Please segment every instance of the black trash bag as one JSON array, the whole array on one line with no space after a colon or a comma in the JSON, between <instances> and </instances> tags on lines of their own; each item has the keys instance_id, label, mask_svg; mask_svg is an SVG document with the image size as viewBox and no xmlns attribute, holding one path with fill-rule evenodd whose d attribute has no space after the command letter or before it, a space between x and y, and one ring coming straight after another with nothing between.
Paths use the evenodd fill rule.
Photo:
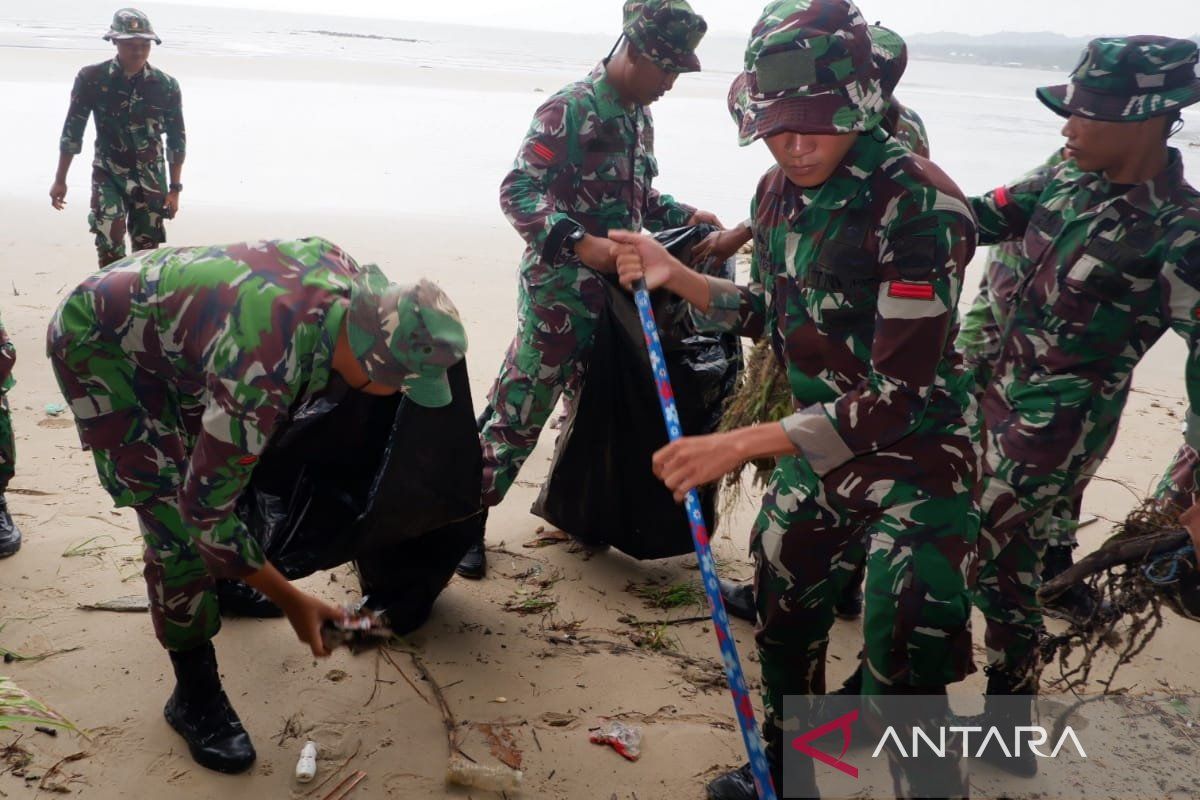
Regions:
<instances>
[{"instance_id":1,"label":"black trash bag","mask_svg":"<svg viewBox=\"0 0 1200 800\"><path fill-rule=\"evenodd\" d=\"M637 559L665 558L691 552L693 547L685 510L651 471L651 456L668 441L637 310L631 296L614 283L609 283L607 300L585 368L583 384L558 439L549 476L531 511L590 547L609 545ZM717 426L726 397L734 390L742 363L739 337L706 335L697 331L683 301L663 291L652 297L683 432L688 435L711 433ZM687 259L687 250L715 228L698 226L661 233L656 237L680 258ZM715 524L715 486L700 490L701 508L711 531ZM733 260L715 265L712 274L733 278Z\"/></svg>"},{"instance_id":2,"label":"black trash bag","mask_svg":"<svg viewBox=\"0 0 1200 800\"><path fill-rule=\"evenodd\" d=\"M238 501L237 513L262 546L267 558L290 581L355 560L364 592L371 598L369 605L401 620L424 619L470 543L464 532L482 526L480 499L482 464L465 361L447 372L454 399L446 408L425 408L400 395L377 397L350 390L336 375L327 391L302 403L260 456L249 486ZM377 604L394 598L395 606Z\"/></svg>"}]
</instances>

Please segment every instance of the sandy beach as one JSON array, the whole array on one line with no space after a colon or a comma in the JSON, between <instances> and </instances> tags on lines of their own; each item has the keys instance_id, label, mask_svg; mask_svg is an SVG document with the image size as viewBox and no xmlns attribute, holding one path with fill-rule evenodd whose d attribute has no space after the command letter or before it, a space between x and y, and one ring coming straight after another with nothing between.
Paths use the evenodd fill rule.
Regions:
<instances>
[{"instance_id":1,"label":"sandy beach","mask_svg":"<svg viewBox=\"0 0 1200 800\"><path fill-rule=\"evenodd\" d=\"M94 268L94 252L86 221L89 144L72 169L67 211L55 213L46 198L70 82L76 69L105 53L2 48L0 83L25 111L5 147L7 184L0 191L0 311L19 352L12 403L20 460L8 502L26 537L20 554L0 563L0 645L26 656L53 655L5 665L2 671L78 725L85 736L0 730L0 750L15 739L34 756L21 778L0 763L0 797L32 797L51 765L78 752L86 755L58 767L45 781L85 798L321 798L350 770L367 773L353 798L489 797L487 792L445 788L446 734L430 688L407 653L350 655L344 651L315 663L284 621L226 621L216 643L226 689L259 750L258 763L242 777L221 776L196 766L161 715L174 678L145 615L79 610L78 605L145 593L133 514L112 510L68 417L48 415L46 405L61 401L43 353L44 326L63 293ZM402 282L428 275L445 287L466 320L474 402L481 407L515 326L516 268L522 245L496 208L495 191L540 95L577 75L566 70L516 74L303 60L204 59L165 53L157 62L183 82L190 144L182 212L167 230L171 245L322 235ZM589 555L553 538L527 510L547 472L554 436L548 430L511 493L489 520L492 575L480 584L453 579L428 623L405 644L441 687L462 729L463 749L482 762L518 761L526 776L522 798L701 798L705 781L744 760L710 625L704 621L666 625L664 649L639 648L636 622L701 616L703 608L651 609L633 590L698 581L693 557L638 563L616 553ZM1080 533L1085 551L1094 548L1149 488L1178 445L1184 410L1183 343L1169 334L1142 363L1116 445L1086 497L1084 511L1101 519ZM717 82L687 88L663 101L662 187L736 222L767 157L763 147L737 151ZM1171 616L1157 638L1117 680L1134 691L1185 690L1200 683L1200 637L1194 624ZM1055 143L1055 121L1041 118L1012 151L989 157L959 182L970 193L1034 165ZM753 496L723 522L714 546L727 576L750 577L746 548ZM1194 749L1180 754L1153 737L1144 745L1167 779L1157 796L1192 796L1198 776ZM587 741L600 718L617 718L644 728L643 756L633 763ZM838 621L830 650L830 683L847 675L861 640L858 623ZM304 580L305 588L338 603L357 597L357 581L345 567ZM306 737L321 745L319 781L340 772L317 791L292 781L294 762ZM969 140L939 126L941 111L926 117L935 143L956 163L966 163ZM731 153L708 162L695 142L672 153L690 125ZM751 685L758 686L751 625L733 622ZM918 64L912 103L937 96L934 68ZM1056 780L1106 781L1122 797L1121 774L1064 772ZM978 797L994 796L999 774L981 766L973 779ZM985 680L980 672L949 689L956 698L978 697ZM508 609L534 596L554 602L549 611L525 615ZM982 664L982 619L976 616L977 663ZM981 264L977 258L964 300L969 301Z\"/></svg>"}]
</instances>

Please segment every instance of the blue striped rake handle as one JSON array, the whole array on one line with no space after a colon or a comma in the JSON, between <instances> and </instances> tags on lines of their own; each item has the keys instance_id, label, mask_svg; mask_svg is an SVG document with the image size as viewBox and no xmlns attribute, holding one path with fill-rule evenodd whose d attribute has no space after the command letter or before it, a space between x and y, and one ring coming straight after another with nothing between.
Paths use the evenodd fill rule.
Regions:
<instances>
[{"instance_id":1,"label":"blue striped rake handle","mask_svg":"<svg viewBox=\"0 0 1200 800\"><path fill-rule=\"evenodd\" d=\"M729 628L729 621L720 592L715 564L712 556L708 532L701 509L697 490L691 489L686 496L685 507L701 574L741 732L760 800L776 800L776 795L734 639ZM648 290L640 279L634 286L634 294L669 440L673 442L682 437L682 430Z\"/></svg>"}]
</instances>

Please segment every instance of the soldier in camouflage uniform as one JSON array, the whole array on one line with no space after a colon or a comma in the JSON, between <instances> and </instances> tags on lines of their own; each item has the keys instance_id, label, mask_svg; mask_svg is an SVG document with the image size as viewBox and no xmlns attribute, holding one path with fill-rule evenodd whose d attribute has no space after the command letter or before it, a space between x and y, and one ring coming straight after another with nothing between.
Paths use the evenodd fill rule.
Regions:
<instances>
[{"instance_id":1,"label":"soldier in camouflage uniform","mask_svg":"<svg viewBox=\"0 0 1200 800\"><path fill-rule=\"evenodd\" d=\"M67 174L74 156L80 153L89 114L95 119L96 135L92 177L90 227L94 235L101 268L125 256L127 232L134 251L153 249L166 240L163 220L173 218L178 210L186 142L179 86L176 79L147 63L152 42L161 44L145 14L133 8L118 9L105 39L113 41L118 53L114 59L83 68L76 77L60 142L60 159L50 194L53 207L60 210L65 206ZM165 170L162 139L165 134L171 178Z\"/></svg>"},{"instance_id":2,"label":"soldier in camouflage uniform","mask_svg":"<svg viewBox=\"0 0 1200 800\"><path fill-rule=\"evenodd\" d=\"M255 751L221 688L211 639L221 627L213 578L239 578L267 595L286 613L299 638L317 655L326 655L318 632L322 621L341 618L343 611L291 586L269 562L233 510L248 483L260 453L296 403L327 386L336 373L350 388L381 396L403 390L418 404L437 407L451 401L445 371L464 356L466 337L453 305L435 285L425 281L406 287L390 284L376 266L360 267L348 254L326 240L314 238L212 247L167 248L135 255L88 278L58 307L48 330L48 354L62 391L74 413L81 441L91 448L101 483L117 504L135 509L144 539L145 574L156 636L170 652L178 683L164 711L169 723L184 737L196 762L223 772L241 772L253 762Z\"/></svg>"},{"instance_id":3,"label":"soldier in camouflage uniform","mask_svg":"<svg viewBox=\"0 0 1200 800\"><path fill-rule=\"evenodd\" d=\"M930 147L923 121L917 113L898 102L894 93L907 67L907 47L900 35L876 23L870 27L873 61L880 75L880 84L887 104L880 127L911 151L925 158L929 157ZM705 242L709 249L699 250L702 255L713 253L726 259L752 239L753 220L749 219L729 231L712 233ZM721 580L720 585L726 607L731 615L753 622L757 620L751 585ZM844 619L855 619L861 616L863 599L861 587L862 578L861 571L857 578L848 582L845 593L839 600L835 608L837 616ZM729 103L734 122L740 126L742 109L746 102L745 98L731 97ZM844 691L856 691L861 682L861 675L856 670L845 684ZM737 91L744 95L745 85L735 84Z\"/></svg>"},{"instance_id":4,"label":"soldier in camouflage uniform","mask_svg":"<svg viewBox=\"0 0 1200 800\"><path fill-rule=\"evenodd\" d=\"M1186 338L1190 350L1184 373L1193 410L1200 399L1200 195L1184 181L1181 156L1166 144L1180 109L1200 99L1196 44L1166 37L1099 38L1090 43L1068 84L1038 89L1038 98L1065 118L1066 158L1043 180L1022 180L972 200L983 244L1022 240L1022 255L990 380L982 401L988 438L982 500L984 519L977 601L988 622L989 695L1034 693L1041 611L1036 597L1050 519L1061 510L1062 498L1078 498L1109 449L1129 392L1132 368L1169 327ZM1026 775L1036 771L1036 759L1004 759L1001 766ZM1186 442L1193 448L1200 439L1200 419L1189 412ZM1008 723L1029 724L1028 713Z\"/></svg>"},{"instance_id":5,"label":"soldier in camouflage uniform","mask_svg":"<svg viewBox=\"0 0 1200 800\"><path fill-rule=\"evenodd\" d=\"M863 17L848 0L778 0L768 5L752 33L745 62L741 142L764 138L778 164L762 176L752 208L755 248L748 287L697 274L678 263L646 236L615 233L622 283L645 277L650 287L665 286L693 303L698 321L712 329L768 338L792 388L797 413L780 421L674 442L654 456L655 471L678 498L759 456L779 458L751 535L764 699L764 737L780 788L783 695L824 693L826 650L836 602L861 562L866 562L864 694L938 694L973 670L969 621L977 535L978 424L968 378L953 347L962 274L974 251L975 230L968 202L945 173L878 129L885 102L871 63L871 40ZM755 798L747 766L709 784L709 798ZM817 790L811 773L794 777L814 797ZM949 708L932 701L926 710L932 720L943 716ZM957 759L945 763L966 794ZM923 797L918 773L903 791Z\"/></svg>"},{"instance_id":6,"label":"soldier in camouflage uniform","mask_svg":"<svg viewBox=\"0 0 1200 800\"><path fill-rule=\"evenodd\" d=\"M605 297L603 273L615 271L606 232L611 229L659 230L705 222L719 224L713 215L680 203L652 187L659 168L654 153L654 127L648 106L672 88L678 75L701 69L695 50L708 26L684 0L630 0L624 4L623 44L587 77L560 90L537 110L532 125L500 190L501 209L527 244L520 268L517 331L489 396L490 411L480 431L484 456L483 501L486 506L498 505L516 478L562 392L573 395L579 388L581 364L590 346ZM482 541L466 554L458 573L471 578L482 578L486 567Z\"/></svg>"},{"instance_id":7,"label":"soldier in camouflage uniform","mask_svg":"<svg viewBox=\"0 0 1200 800\"><path fill-rule=\"evenodd\" d=\"M9 512L5 495L9 482L14 475L15 463L15 440L7 397L7 393L15 383L11 373L16 359L16 351L0 319L0 558L11 556L19 550L22 541L21 534Z\"/></svg>"},{"instance_id":8,"label":"soldier in camouflage uniform","mask_svg":"<svg viewBox=\"0 0 1200 800\"><path fill-rule=\"evenodd\" d=\"M1004 332L1019 278L1023 254L1021 241L1008 241L990 247L986 268L974 302L964 316L957 344L967 366L976 375L976 396L981 397L992 379L995 361L999 355ZM1078 545L1076 532L1079 527L1082 502L1082 486L1079 494L1057 498L1054 511L1047 516L1047 544L1041 580L1046 581L1065 571L1073 562L1072 552ZM1095 591L1080 582L1043 609L1048 613L1067 619L1087 619L1096 608ZM1040 191L1065 157L1061 148L1035 169L1014 183L1024 191Z\"/></svg>"}]
</instances>

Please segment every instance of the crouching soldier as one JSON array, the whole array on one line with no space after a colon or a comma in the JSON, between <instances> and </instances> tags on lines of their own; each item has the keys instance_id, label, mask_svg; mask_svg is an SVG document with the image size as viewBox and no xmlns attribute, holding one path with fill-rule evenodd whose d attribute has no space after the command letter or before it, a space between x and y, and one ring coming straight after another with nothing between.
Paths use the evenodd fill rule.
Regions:
<instances>
[{"instance_id":1,"label":"crouching soldier","mask_svg":"<svg viewBox=\"0 0 1200 800\"><path fill-rule=\"evenodd\" d=\"M382 396L402 391L422 406L444 406L451 400L446 370L463 358L467 341L456 310L444 293L428 281L409 286L392 285L374 265L362 267L337 246L318 238L209 247L169 248L137 254L84 280L57 309L48 331L48 354L61 389L75 415L81 441L92 450L101 483L117 504L135 509L144 541L145 575L155 633L170 655L178 682L164 710L168 722L185 739L196 762L229 774L246 770L255 759L254 747L221 687L212 639L221 627L214 579L238 578L263 593L282 609L298 636L318 656L327 655L320 636L321 623L342 618L344 611L291 585L269 562L233 511L260 455L295 403L325 388L336 375L354 390Z\"/></svg>"}]
</instances>

